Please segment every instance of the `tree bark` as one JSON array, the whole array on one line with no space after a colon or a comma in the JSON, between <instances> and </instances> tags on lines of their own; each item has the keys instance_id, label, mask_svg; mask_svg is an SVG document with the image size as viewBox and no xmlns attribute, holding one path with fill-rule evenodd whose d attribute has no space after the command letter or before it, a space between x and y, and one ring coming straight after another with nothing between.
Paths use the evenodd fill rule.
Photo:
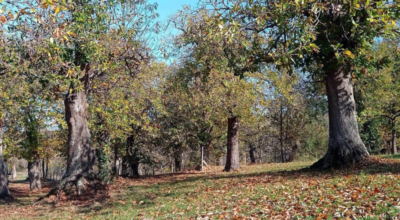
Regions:
<instances>
[{"instance_id":1,"label":"tree bark","mask_svg":"<svg viewBox=\"0 0 400 220\"><path fill-rule=\"evenodd\" d=\"M249 149L250 161L251 164L255 164L256 162L255 156L254 151L255 153L256 148L255 148L251 145L249 145Z\"/></svg>"},{"instance_id":2,"label":"tree bark","mask_svg":"<svg viewBox=\"0 0 400 220\"><path fill-rule=\"evenodd\" d=\"M138 149L135 145L135 140L133 135L132 135L127 138L126 153L126 154L123 158L123 163L124 169L123 174L124 176L139 177L140 175L139 168L141 157L140 153Z\"/></svg>"},{"instance_id":3,"label":"tree bark","mask_svg":"<svg viewBox=\"0 0 400 220\"><path fill-rule=\"evenodd\" d=\"M201 148L201 166L200 171L203 171L203 167L204 155L204 147L202 144L200 148Z\"/></svg>"},{"instance_id":4,"label":"tree bark","mask_svg":"<svg viewBox=\"0 0 400 220\"><path fill-rule=\"evenodd\" d=\"M30 189L31 191L35 189L41 189L41 183L40 178L41 174L40 169L40 160L36 160L32 162L30 160L28 163L28 174L30 185Z\"/></svg>"},{"instance_id":5,"label":"tree bark","mask_svg":"<svg viewBox=\"0 0 400 220\"><path fill-rule=\"evenodd\" d=\"M326 77L326 89L328 98L329 120L329 141L328 150L325 156L317 162L310 168L328 169L329 168L338 168L346 166L353 163L359 162L369 157L369 154L359 134L356 116L356 107L353 92L353 87L351 81L351 75L342 68L328 73Z\"/></svg>"},{"instance_id":6,"label":"tree bark","mask_svg":"<svg viewBox=\"0 0 400 220\"><path fill-rule=\"evenodd\" d=\"M395 126L396 128L396 123L394 120L393 124L392 133L392 152L393 154L397 154L397 150L396 139L396 133Z\"/></svg>"},{"instance_id":7,"label":"tree bark","mask_svg":"<svg viewBox=\"0 0 400 220\"><path fill-rule=\"evenodd\" d=\"M12 180L15 180L17 177L16 167L14 163L12 166L11 176Z\"/></svg>"},{"instance_id":8,"label":"tree bark","mask_svg":"<svg viewBox=\"0 0 400 220\"><path fill-rule=\"evenodd\" d=\"M44 180L45 176L45 159L42 159L41 163L42 161L42 167L41 165L42 171L42 177Z\"/></svg>"},{"instance_id":9,"label":"tree bark","mask_svg":"<svg viewBox=\"0 0 400 220\"><path fill-rule=\"evenodd\" d=\"M90 173L94 160L94 156L91 147L91 137L87 123L87 112L86 91L77 91L76 89L72 89L72 91L67 94L65 101L66 121L69 129L68 138L68 144L69 148L68 151L67 170L60 184L69 183L67 182L75 183L79 192L82 188L82 184L81 179Z\"/></svg>"},{"instance_id":10,"label":"tree bark","mask_svg":"<svg viewBox=\"0 0 400 220\"><path fill-rule=\"evenodd\" d=\"M8 182L7 169L7 165L5 161L4 163L3 156L3 135L4 131L3 124L4 121L0 121L0 199L3 199L8 197L12 197L8 188Z\"/></svg>"},{"instance_id":11,"label":"tree bark","mask_svg":"<svg viewBox=\"0 0 400 220\"><path fill-rule=\"evenodd\" d=\"M139 167L140 163L139 159L136 156L132 155L128 155L123 157L122 168L122 176L127 177L140 177Z\"/></svg>"},{"instance_id":12,"label":"tree bark","mask_svg":"<svg viewBox=\"0 0 400 220\"><path fill-rule=\"evenodd\" d=\"M240 168L239 153L239 119L236 117L230 117L232 118L228 118L228 128L227 145L227 149L226 162L224 171L228 172L237 170Z\"/></svg>"},{"instance_id":13,"label":"tree bark","mask_svg":"<svg viewBox=\"0 0 400 220\"><path fill-rule=\"evenodd\" d=\"M174 165L171 158L170 159L170 170L171 174L174 173Z\"/></svg>"},{"instance_id":14,"label":"tree bark","mask_svg":"<svg viewBox=\"0 0 400 220\"><path fill-rule=\"evenodd\" d=\"M182 171L182 155L181 153L177 153L174 158L175 168L175 172L179 172Z\"/></svg>"},{"instance_id":15,"label":"tree bark","mask_svg":"<svg viewBox=\"0 0 400 220\"><path fill-rule=\"evenodd\" d=\"M46 162L46 169L44 179L47 180L48 176L49 161L49 160L47 157Z\"/></svg>"},{"instance_id":16,"label":"tree bark","mask_svg":"<svg viewBox=\"0 0 400 220\"><path fill-rule=\"evenodd\" d=\"M285 157L283 143L283 110L282 101L281 99L280 112L280 137L279 142L280 140L281 156L281 162L284 163L285 163Z\"/></svg>"},{"instance_id":17,"label":"tree bark","mask_svg":"<svg viewBox=\"0 0 400 220\"><path fill-rule=\"evenodd\" d=\"M139 162L135 161L131 163L131 165L132 173L133 177L140 177L139 168Z\"/></svg>"},{"instance_id":18,"label":"tree bark","mask_svg":"<svg viewBox=\"0 0 400 220\"><path fill-rule=\"evenodd\" d=\"M117 179L119 175L119 165L118 161L119 163L118 156L118 148L116 144L114 147L114 174L116 177Z\"/></svg>"},{"instance_id":19,"label":"tree bark","mask_svg":"<svg viewBox=\"0 0 400 220\"><path fill-rule=\"evenodd\" d=\"M91 177L95 157L91 147L91 137L87 122L87 113L86 90L81 90L79 91L71 84L69 92L68 92L64 101L65 105L65 110L66 120L68 127L68 155L66 172L58 185L49 192L47 196L57 194L55 193L60 190L69 191L75 184L77 195L83 194L84 183L83 179ZM86 83L88 83L88 79L86 79ZM42 198L38 200L44 199Z\"/></svg>"}]
</instances>

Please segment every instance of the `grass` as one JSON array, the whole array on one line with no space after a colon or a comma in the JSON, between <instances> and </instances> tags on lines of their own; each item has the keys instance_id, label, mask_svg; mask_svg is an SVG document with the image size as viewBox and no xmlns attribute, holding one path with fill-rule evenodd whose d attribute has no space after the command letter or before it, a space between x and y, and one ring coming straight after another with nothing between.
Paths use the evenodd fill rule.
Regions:
<instances>
[{"instance_id":1,"label":"grass","mask_svg":"<svg viewBox=\"0 0 400 220\"><path fill-rule=\"evenodd\" d=\"M31 205L33 201L45 192L28 193L25 196L21 195L16 202L0 205L0 219L16 218L83 219L246 219L251 216L255 219L335 219L339 218L388 219L395 218L400 212L399 200L400 192L400 160L374 158L372 162L348 169L338 171L316 172L298 169L308 167L313 162L297 162L282 164L268 164L248 166L243 167L239 172L227 173L220 172L223 167L217 167L210 171L158 176L133 180L129 179L120 179L110 187L110 196L106 199L86 199L86 201L62 199L61 203L54 205L50 200L38 205Z\"/></svg>"},{"instance_id":2,"label":"grass","mask_svg":"<svg viewBox=\"0 0 400 220\"><path fill-rule=\"evenodd\" d=\"M389 159L400 159L400 154L392 154L388 155L379 155L379 157Z\"/></svg>"}]
</instances>

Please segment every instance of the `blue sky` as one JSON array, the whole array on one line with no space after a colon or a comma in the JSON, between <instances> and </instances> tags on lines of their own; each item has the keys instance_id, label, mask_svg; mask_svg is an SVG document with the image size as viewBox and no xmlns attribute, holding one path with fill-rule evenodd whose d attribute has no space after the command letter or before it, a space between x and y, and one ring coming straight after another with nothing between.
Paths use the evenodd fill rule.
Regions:
<instances>
[{"instance_id":1,"label":"blue sky","mask_svg":"<svg viewBox=\"0 0 400 220\"><path fill-rule=\"evenodd\" d=\"M170 16L174 15L177 11L181 10L183 5L187 5L192 6L192 8L196 7L199 0L148 0L149 3L153 3L157 2L158 4L157 12L159 15L158 21L162 23L167 20ZM168 30L159 34L158 35L159 39L157 40L165 39L169 38L169 36L177 34L178 31L175 29L171 29L170 25ZM153 51L154 55L160 59L160 61L162 60L168 64L170 64L175 60L173 59L167 58L167 60L164 60L163 54L158 51L157 49L153 48L156 51Z\"/></svg>"},{"instance_id":2,"label":"blue sky","mask_svg":"<svg viewBox=\"0 0 400 220\"><path fill-rule=\"evenodd\" d=\"M158 10L157 10L160 16L159 19L162 20L166 19L171 15L172 15L177 11L181 9L182 9L182 5L190 5L194 6L197 5L198 1L199 0L149 0L150 3L158 2Z\"/></svg>"}]
</instances>

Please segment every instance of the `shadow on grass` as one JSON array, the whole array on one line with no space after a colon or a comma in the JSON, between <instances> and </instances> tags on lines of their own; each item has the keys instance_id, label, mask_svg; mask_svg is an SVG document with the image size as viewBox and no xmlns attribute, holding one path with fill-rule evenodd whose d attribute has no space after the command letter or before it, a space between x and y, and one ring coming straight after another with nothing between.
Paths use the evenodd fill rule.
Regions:
<instances>
[{"instance_id":1,"label":"shadow on grass","mask_svg":"<svg viewBox=\"0 0 400 220\"><path fill-rule=\"evenodd\" d=\"M16 183L16 184L21 183L29 183L29 180L27 179L24 179L20 180L11 180L10 182L11 184Z\"/></svg>"},{"instance_id":2,"label":"shadow on grass","mask_svg":"<svg viewBox=\"0 0 400 220\"><path fill-rule=\"evenodd\" d=\"M29 186L29 181L28 179L24 179L22 180L18 180L10 181L9 186L9 190L13 198L11 198L4 200L7 204L27 205L31 205L33 201L35 201L38 197L45 193L50 189L55 186L58 182L57 181L47 180L42 180L42 188L43 189L39 190L30 191Z\"/></svg>"}]
</instances>

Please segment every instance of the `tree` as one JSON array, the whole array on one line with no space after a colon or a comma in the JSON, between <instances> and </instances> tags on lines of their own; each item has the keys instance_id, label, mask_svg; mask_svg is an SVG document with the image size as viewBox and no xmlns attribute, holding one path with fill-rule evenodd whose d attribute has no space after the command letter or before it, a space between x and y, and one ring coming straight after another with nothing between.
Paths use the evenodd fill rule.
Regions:
<instances>
[{"instance_id":1,"label":"tree","mask_svg":"<svg viewBox=\"0 0 400 220\"><path fill-rule=\"evenodd\" d=\"M264 112L270 122L272 129L270 129L271 138L277 138L279 145L281 163L293 161L298 149L298 144L304 131L304 126L306 122L306 107L305 98L300 83L299 75L296 73L291 74L271 71L267 71L266 76L268 79L266 94L265 94L267 101Z\"/></svg>"},{"instance_id":2,"label":"tree","mask_svg":"<svg viewBox=\"0 0 400 220\"><path fill-rule=\"evenodd\" d=\"M59 190L67 190L76 185L78 195L83 190L83 179L92 180L94 156L92 148L91 137L87 121L87 98L90 93L98 92L92 87L96 80L111 78L115 80L120 73L133 76L140 71L140 66L149 58L148 49L141 38L150 27L149 23L158 15L154 13L157 5L151 5L144 1L121 1L117 0L104 2L85 0L70 2L43 2L33 3L23 0L13 2L11 8L18 10L14 20L8 24L14 27L8 34L8 39L18 51L20 56L16 56L17 63L24 63L24 71L18 70L17 65L8 65L8 70L20 74L31 74L52 85L53 89L59 91L68 90L64 100L66 121L68 126L68 154L67 171L59 185L52 190L49 195ZM25 8L32 8L32 13L26 13ZM26 39L36 39L31 41Z\"/></svg>"},{"instance_id":3,"label":"tree","mask_svg":"<svg viewBox=\"0 0 400 220\"><path fill-rule=\"evenodd\" d=\"M386 60L386 66L377 66L376 70L372 72L365 72L364 77L357 82L358 89L361 95L363 111L360 113L362 117L363 121L370 119L380 120L382 122L386 121L386 125L390 131L391 153L397 154L396 135L398 128L398 119L400 116L400 110L399 95L400 86L399 82L400 77L398 63L400 62L398 53L399 51L398 40L395 41L387 40L382 42L377 45L375 50L371 51L372 54L376 60Z\"/></svg>"},{"instance_id":4,"label":"tree","mask_svg":"<svg viewBox=\"0 0 400 220\"><path fill-rule=\"evenodd\" d=\"M27 108L25 110L26 117L24 121L24 131L26 138L21 142L22 147L27 152L24 152L24 156L28 161L28 174L30 185L30 190L41 189L40 172L40 156L38 151L40 143L39 144L40 134L40 127L39 122L36 115L32 111L31 109Z\"/></svg>"},{"instance_id":5,"label":"tree","mask_svg":"<svg viewBox=\"0 0 400 220\"><path fill-rule=\"evenodd\" d=\"M385 35L392 35L398 32L394 21L399 17L397 2L390 1L282 1L278 2L241 0L228 2L216 0L210 3L212 8L209 20L213 27L220 27L220 32L208 35L213 38L224 39L230 45L242 45L242 58L248 59L251 66L272 63L279 69L290 69L299 68L312 75L314 79L324 81L328 98L329 118L329 146L326 155L311 167L325 169L333 167L341 167L354 162L359 162L368 158L369 154L359 135L353 91L352 79L357 66L367 66L370 62L367 49L371 47L374 38ZM232 63L233 69L239 69L237 63Z\"/></svg>"},{"instance_id":6,"label":"tree","mask_svg":"<svg viewBox=\"0 0 400 220\"><path fill-rule=\"evenodd\" d=\"M19 110L21 106L21 100L23 100L25 95L29 94L27 83L23 78L16 74L10 69L14 64L16 54L14 50L6 40L6 35L4 31L4 23L0 23L0 51L2 55L0 58L0 89L1 87L0 96L0 143L1 147L0 160L0 198L12 197L8 189L7 163L7 159L15 156L14 153L18 147L16 143L20 140L20 135L15 135L13 131L15 130L16 126L20 120Z\"/></svg>"},{"instance_id":7,"label":"tree","mask_svg":"<svg viewBox=\"0 0 400 220\"><path fill-rule=\"evenodd\" d=\"M180 12L174 22L175 26L182 31L182 35L177 38L177 47L187 53L183 57L188 59L183 61L183 66L190 71L185 72L185 81L191 85L198 80L203 83L200 86L201 93L206 94L203 98L212 100L214 106L218 106L220 116L226 118L227 132L226 130L227 138L226 144L227 150L225 167L224 171L229 171L240 169L239 152L239 131L241 122L252 116L254 109L253 104L257 97L257 84L259 75L255 74L251 76L245 73L255 69L252 65L238 69L232 67L232 63L237 63L238 66L244 66L249 62L246 60L242 60L237 45L230 45L223 39L215 39L208 36L219 31L219 27L215 27L209 26L207 10L202 9L189 12ZM238 71L240 71L240 78L236 76Z\"/></svg>"},{"instance_id":8,"label":"tree","mask_svg":"<svg viewBox=\"0 0 400 220\"><path fill-rule=\"evenodd\" d=\"M138 176L140 165L144 165L155 166L153 150L157 138L158 128L156 119L160 106L159 102L162 91L162 83L165 76L168 72L167 66L163 63L151 62L148 66L144 67L133 79L128 76L122 76L115 80L103 80L95 85L101 92L92 94L89 101L94 104L90 111L89 125L90 129L94 135L93 144L97 151L104 151L110 158L114 157L114 170L120 169L123 176ZM117 165L122 158L122 167Z\"/></svg>"},{"instance_id":9,"label":"tree","mask_svg":"<svg viewBox=\"0 0 400 220\"><path fill-rule=\"evenodd\" d=\"M3 156L3 144L4 124L5 123L4 119L1 119L0 124L0 198L4 198L9 197L11 196L10 192L8 188L8 176L7 163L4 161Z\"/></svg>"}]
</instances>

